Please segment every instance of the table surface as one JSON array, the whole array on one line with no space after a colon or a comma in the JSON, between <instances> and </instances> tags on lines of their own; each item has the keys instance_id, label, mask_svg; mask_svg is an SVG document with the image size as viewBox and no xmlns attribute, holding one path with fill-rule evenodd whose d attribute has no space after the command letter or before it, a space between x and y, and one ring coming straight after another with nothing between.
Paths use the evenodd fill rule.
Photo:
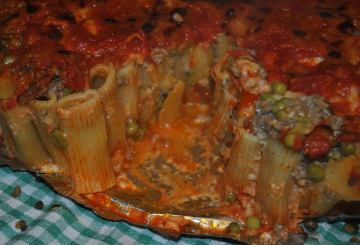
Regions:
<instances>
[{"instance_id":1,"label":"table surface","mask_svg":"<svg viewBox=\"0 0 360 245\"><path fill-rule=\"evenodd\" d=\"M176 244L181 245L194 244L198 245L203 244L217 245L236 244L240 244L238 242L228 239L204 237L181 235L180 238L173 238L162 235L147 228L131 225L125 221L108 221L96 215L92 210L80 205L65 197L57 193L43 183L35 181L34 175L27 172L19 171L12 171L10 167L3 165L0 168L0 244L124 244L128 245L137 244ZM360 237L360 232L354 235L350 235L344 232L342 228L344 224L340 222L335 224L320 223L318 229L312 233L308 233L306 244L312 245L329 244L358 244L354 242L349 242L352 237ZM25 231L15 228L15 223L23 219L28 227ZM14 192L15 186L21 187L21 193L19 197L15 198L9 195ZM44 205L42 210L35 209L35 203L41 200Z\"/></svg>"}]
</instances>

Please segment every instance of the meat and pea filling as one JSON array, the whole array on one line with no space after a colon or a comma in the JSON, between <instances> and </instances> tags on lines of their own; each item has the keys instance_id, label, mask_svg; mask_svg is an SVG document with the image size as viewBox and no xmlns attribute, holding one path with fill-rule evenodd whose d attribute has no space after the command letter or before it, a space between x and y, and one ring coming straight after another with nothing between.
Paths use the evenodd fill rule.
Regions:
<instances>
[{"instance_id":1,"label":"meat and pea filling","mask_svg":"<svg viewBox=\"0 0 360 245\"><path fill-rule=\"evenodd\" d=\"M343 118L333 115L330 106L321 95L304 96L292 92L288 92L285 84L276 81L272 85L272 93L267 93L262 95L259 100L255 102L255 114L251 125L253 132L257 134L260 139L275 138L282 142L287 146L302 151L305 155L303 162L295 169L293 175L300 185L304 185L307 183L318 182L324 179L324 166L330 161L335 161L348 156L357 154L358 141L343 140Z\"/></svg>"},{"instance_id":2,"label":"meat and pea filling","mask_svg":"<svg viewBox=\"0 0 360 245\"><path fill-rule=\"evenodd\" d=\"M332 132L332 134L335 138L340 132L343 122L342 118L337 116L332 115L329 104L319 95L303 96L290 92L286 92L286 87L284 92L280 93L273 89L276 92L263 94L257 102L255 102L255 114L252 125L254 131L261 139L265 139L269 137L279 138L285 134L285 138L290 138L290 135L296 135L302 138L313 131L315 127L322 125L327 126ZM302 145L294 145L295 142L287 141L283 142L288 146L300 150ZM281 83L274 82L271 87L280 87L287 86Z\"/></svg>"}]
</instances>

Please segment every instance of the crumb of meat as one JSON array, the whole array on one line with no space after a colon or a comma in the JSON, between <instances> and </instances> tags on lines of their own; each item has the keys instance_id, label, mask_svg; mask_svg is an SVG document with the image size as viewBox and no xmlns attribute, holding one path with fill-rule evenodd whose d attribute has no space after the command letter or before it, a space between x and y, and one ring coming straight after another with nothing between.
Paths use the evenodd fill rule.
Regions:
<instances>
[{"instance_id":1,"label":"crumb of meat","mask_svg":"<svg viewBox=\"0 0 360 245\"><path fill-rule=\"evenodd\" d=\"M19 186L16 186L13 193L11 194L10 195L15 198L18 198L16 197L20 196L21 192L21 190Z\"/></svg>"},{"instance_id":2,"label":"crumb of meat","mask_svg":"<svg viewBox=\"0 0 360 245\"><path fill-rule=\"evenodd\" d=\"M198 81L200 86L204 87L205 88L210 89L210 83L208 79L206 78L202 78L204 79L201 79Z\"/></svg>"},{"instance_id":3,"label":"crumb of meat","mask_svg":"<svg viewBox=\"0 0 360 245\"><path fill-rule=\"evenodd\" d=\"M163 49L159 47L156 48L151 51L151 57L154 62L158 65L162 63L164 59L168 56L168 51L165 49Z\"/></svg>"},{"instance_id":4,"label":"crumb of meat","mask_svg":"<svg viewBox=\"0 0 360 245\"><path fill-rule=\"evenodd\" d=\"M58 77L52 79L48 86L48 90L52 89L55 93L56 94L58 99L62 98L63 96L64 85L62 84L62 80Z\"/></svg>"},{"instance_id":5,"label":"crumb of meat","mask_svg":"<svg viewBox=\"0 0 360 245\"><path fill-rule=\"evenodd\" d=\"M274 103L266 100L259 100L255 102L255 114L253 122L253 129L262 140L268 137L276 138L280 131L308 134L320 123L326 123L332 129L334 137L335 136L341 133L341 129L343 125L343 119L332 114L330 105L319 95L313 95L311 96L306 96L298 97L297 104L294 104L285 108L286 115L284 119L278 120L272 112ZM312 123L297 123L295 117L302 117L307 119Z\"/></svg>"},{"instance_id":6,"label":"crumb of meat","mask_svg":"<svg viewBox=\"0 0 360 245\"><path fill-rule=\"evenodd\" d=\"M23 220L19 221L18 220L15 224L15 228L17 229L21 229L21 231L24 231L29 227L25 224L27 223Z\"/></svg>"},{"instance_id":7,"label":"crumb of meat","mask_svg":"<svg viewBox=\"0 0 360 245\"><path fill-rule=\"evenodd\" d=\"M267 77L267 73L265 69L258 63L254 62L253 58L245 55L235 60L232 56L228 60L230 66L229 69L234 75L234 76L239 78L240 83L243 88L251 94L259 94L266 93L271 91L271 85L264 79Z\"/></svg>"},{"instance_id":8,"label":"crumb of meat","mask_svg":"<svg viewBox=\"0 0 360 245\"><path fill-rule=\"evenodd\" d=\"M17 102L20 104L24 104L28 102L30 100L34 98L38 98L39 97L45 93L47 89L47 86L43 83L37 83L33 85L26 91L17 98Z\"/></svg>"},{"instance_id":9,"label":"crumb of meat","mask_svg":"<svg viewBox=\"0 0 360 245\"><path fill-rule=\"evenodd\" d=\"M286 227L276 224L275 223L274 229L273 240L277 240L276 241L283 239L286 239L288 235L288 229Z\"/></svg>"},{"instance_id":10,"label":"crumb of meat","mask_svg":"<svg viewBox=\"0 0 360 245\"><path fill-rule=\"evenodd\" d=\"M39 201L35 203L35 208L39 210L42 210L44 205L42 201Z\"/></svg>"}]
</instances>

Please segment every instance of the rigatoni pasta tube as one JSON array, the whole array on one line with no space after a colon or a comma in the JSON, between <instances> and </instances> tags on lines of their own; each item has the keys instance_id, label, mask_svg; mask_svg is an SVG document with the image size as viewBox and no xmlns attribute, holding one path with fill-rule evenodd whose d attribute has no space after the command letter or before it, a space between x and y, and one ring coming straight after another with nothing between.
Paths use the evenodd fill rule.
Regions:
<instances>
[{"instance_id":1,"label":"rigatoni pasta tube","mask_svg":"<svg viewBox=\"0 0 360 245\"><path fill-rule=\"evenodd\" d=\"M119 90L121 101L123 108L126 121L136 121L138 118L138 91L140 84L139 80L137 76L137 67L134 62L133 62L121 68L117 73L117 76L121 84Z\"/></svg>"},{"instance_id":2,"label":"rigatoni pasta tube","mask_svg":"<svg viewBox=\"0 0 360 245\"><path fill-rule=\"evenodd\" d=\"M221 58L211 69L211 75L215 81L215 85L213 93L213 107L216 108L220 102L223 92L224 88L223 83L225 82L229 82L231 81L231 77L229 72L225 70L223 72L223 68L227 66L229 56L225 55L221 57Z\"/></svg>"},{"instance_id":3,"label":"rigatoni pasta tube","mask_svg":"<svg viewBox=\"0 0 360 245\"><path fill-rule=\"evenodd\" d=\"M258 181L256 196L256 200L262 205L263 213L272 225L276 224L286 226L289 222L288 202L291 188L293 183L293 179L291 173L295 166L301 161L302 157L301 153L285 146L281 143L274 139L267 139L263 151L263 155L260 162L259 176L261 176Z\"/></svg>"},{"instance_id":4,"label":"rigatoni pasta tube","mask_svg":"<svg viewBox=\"0 0 360 245\"><path fill-rule=\"evenodd\" d=\"M208 84L211 77L210 77L209 73L211 66L213 66L214 62L213 57L213 50L210 48L205 49L200 46L196 46L196 47L190 49L191 60L190 61L190 66L192 69L192 73L189 78L188 82L191 84L195 84L198 83L203 84L205 83L200 80L206 80ZM193 66L191 65L194 64Z\"/></svg>"},{"instance_id":5,"label":"rigatoni pasta tube","mask_svg":"<svg viewBox=\"0 0 360 245\"><path fill-rule=\"evenodd\" d=\"M101 100L103 109L105 116L107 135L108 139L107 144L109 153L113 155L114 151L120 146L123 150L125 146L126 135L125 128L125 121L123 109L121 105L117 82L116 81L116 74L115 69L112 63L108 65L100 64L94 67L90 72L90 88L92 88L92 82L99 76L104 78L104 83L97 89L101 96Z\"/></svg>"},{"instance_id":6,"label":"rigatoni pasta tube","mask_svg":"<svg viewBox=\"0 0 360 245\"><path fill-rule=\"evenodd\" d=\"M171 125L176 123L180 117L182 112L184 88L185 88L184 82L180 81L178 81L174 88L169 94L164 103L160 111L159 116L159 123L162 125Z\"/></svg>"},{"instance_id":7,"label":"rigatoni pasta tube","mask_svg":"<svg viewBox=\"0 0 360 245\"><path fill-rule=\"evenodd\" d=\"M218 59L223 56L226 52L234 50L236 47L236 46L235 42L230 42L229 37L223 34L218 34L218 36L215 47L214 48L214 55L215 59Z\"/></svg>"},{"instance_id":8,"label":"rigatoni pasta tube","mask_svg":"<svg viewBox=\"0 0 360 245\"><path fill-rule=\"evenodd\" d=\"M66 138L68 145L65 150L69 160L69 167L72 180L72 188L78 193L88 193L101 192L115 185L115 175L112 167L107 148L107 136L105 122L100 97L100 93L95 90L90 89L83 93L73 94L63 98L57 102L57 111L59 116L60 128L62 132L66 134Z\"/></svg>"},{"instance_id":9,"label":"rigatoni pasta tube","mask_svg":"<svg viewBox=\"0 0 360 245\"><path fill-rule=\"evenodd\" d=\"M68 162L63 149L55 145L51 139L50 134L52 132L59 126L58 117L56 110L57 97L53 89L48 91L49 100L39 100L35 99L29 102L29 107L35 119L35 125L40 138L52 159L52 160L67 172L68 170Z\"/></svg>"},{"instance_id":10,"label":"rigatoni pasta tube","mask_svg":"<svg viewBox=\"0 0 360 245\"><path fill-rule=\"evenodd\" d=\"M155 107L156 99L158 96L158 89L157 91L158 84L158 78L160 74L156 71L154 63L149 65L145 60L142 67L139 71L138 75L140 80L141 80L141 84L139 90L139 106L140 110L138 120L141 123L145 123L152 117ZM157 80L154 80L153 77L157 78ZM150 72L154 74L154 77L150 73Z\"/></svg>"},{"instance_id":11,"label":"rigatoni pasta tube","mask_svg":"<svg viewBox=\"0 0 360 245\"><path fill-rule=\"evenodd\" d=\"M231 88L229 84L228 84L223 91L223 94L221 98L220 102L210 123L208 130L208 134L211 136L215 135L218 139L222 139L224 137L223 134L224 127L227 120L230 119L233 110L238 103L237 97L232 93L236 92Z\"/></svg>"},{"instance_id":12,"label":"rigatoni pasta tube","mask_svg":"<svg viewBox=\"0 0 360 245\"><path fill-rule=\"evenodd\" d=\"M234 141L232 145L231 154L229 164L226 170L224 177L225 182L231 186L239 188L241 192L249 194L251 196L255 197L255 189L258 177L259 168L259 164L261 157L261 146L260 141L258 137L247 132L242 128L238 127L239 129L238 136Z\"/></svg>"},{"instance_id":13,"label":"rigatoni pasta tube","mask_svg":"<svg viewBox=\"0 0 360 245\"><path fill-rule=\"evenodd\" d=\"M200 46L190 47L190 48L186 49L185 53L176 59L174 70L174 74L176 78L185 82L189 83L190 85L194 85L199 83L205 85L203 84L209 85L209 78L210 80L209 72L211 67L214 63L213 56L213 52L211 48L204 49Z\"/></svg>"},{"instance_id":14,"label":"rigatoni pasta tube","mask_svg":"<svg viewBox=\"0 0 360 245\"><path fill-rule=\"evenodd\" d=\"M311 193L312 193L309 211L311 215L317 215L326 214L335 204L341 200L350 201L360 201L360 159L355 156L349 156L349 157L340 159L336 161L331 161L324 166L325 176L323 180L313 185Z\"/></svg>"},{"instance_id":15,"label":"rigatoni pasta tube","mask_svg":"<svg viewBox=\"0 0 360 245\"><path fill-rule=\"evenodd\" d=\"M7 125L1 125L8 127L12 141L15 149L15 154L18 159L28 167L33 170L37 170L43 165L50 161L50 157L47 152L38 135L34 125L31 119L29 111L27 105L19 105L11 110L4 111L3 109L0 109L0 114L3 118ZM6 140L11 141L8 137Z\"/></svg>"}]
</instances>

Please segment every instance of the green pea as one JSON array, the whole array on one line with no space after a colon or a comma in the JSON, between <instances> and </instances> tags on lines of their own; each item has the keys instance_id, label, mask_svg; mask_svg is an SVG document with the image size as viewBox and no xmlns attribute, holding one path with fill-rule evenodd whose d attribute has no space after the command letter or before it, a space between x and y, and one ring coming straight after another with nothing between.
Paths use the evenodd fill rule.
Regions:
<instances>
[{"instance_id":1,"label":"green pea","mask_svg":"<svg viewBox=\"0 0 360 245\"><path fill-rule=\"evenodd\" d=\"M139 128L139 138L142 139L145 135L146 132L144 128Z\"/></svg>"},{"instance_id":2,"label":"green pea","mask_svg":"<svg viewBox=\"0 0 360 245\"><path fill-rule=\"evenodd\" d=\"M270 85L272 86L272 91L274 94L283 95L285 94L287 90L287 86L283 83L279 82L274 82Z\"/></svg>"},{"instance_id":3,"label":"green pea","mask_svg":"<svg viewBox=\"0 0 360 245\"><path fill-rule=\"evenodd\" d=\"M248 229L252 229L257 230L261 228L261 223L259 218L255 216L252 216L248 218L246 222L246 226Z\"/></svg>"},{"instance_id":4,"label":"green pea","mask_svg":"<svg viewBox=\"0 0 360 245\"><path fill-rule=\"evenodd\" d=\"M71 94L71 92L69 88L65 86L65 88L64 86L62 93L63 91L63 97L67 96Z\"/></svg>"},{"instance_id":5,"label":"green pea","mask_svg":"<svg viewBox=\"0 0 360 245\"><path fill-rule=\"evenodd\" d=\"M351 234L357 234L359 230L359 225L357 224L350 223L346 223L343 228L346 233Z\"/></svg>"},{"instance_id":6,"label":"green pea","mask_svg":"<svg viewBox=\"0 0 360 245\"><path fill-rule=\"evenodd\" d=\"M3 64L8 65L14 63L15 59L15 57L11 55L5 55L2 59L2 63L5 63Z\"/></svg>"},{"instance_id":7,"label":"green pea","mask_svg":"<svg viewBox=\"0 0 360 245\"><path fill-rule=\"evenodd\" d=\"M157 101L157 105L156 105L158 109L161 109L164 103L164 99L161 99Z\"/></svg>"},{"instance_id":8,"label":"green pea","mask_svg":"<svg viewBox=\"0 0 360 245\"><path fill-rule=\"evenodd\" d=\"M280 109L275 113L275 117L279 120L284 120L286 118L287 114L286 110L284 109Z\"/></svg>"},{"instance_id":9,"label":"green pea","mask_svg":"<svg viewBox=\"0 0 360 245\"><path fill-rule=\"evenodd\" d=\"M286 105L287 108L288 106L292 105L293 101L294 100L290 98L286 98L284 97L279 100L279 101L284 102Z\"/></svg>"},{"instance_id":10,"label":"green pea","mask_svg":"<svg viewBox=\"0 0 360 245\"><path fill-rule=\"evenodd\" d=\"M131 122L127 124L126 130L127 134L131 135L135 135L138 132L139 128L138 124L135 122Z\"/></svg>"},{"instance_id":11,"label":"green pea","mask_svg":"<svg viewBox=\"0 0 360 245\"><path fill-rule=\"evenodd\" d=\"M280 100L278 100L274 102L272 111L271 111L274 115L278 110L282 109L285 109L287 106L285 102Z\"/></svg>"},{"instance_id":12,"label":"green pea","mask_svg":"<svg viewBox=\"0 0 360 245\"><path fill-rule=\"evenodd\" d=\"M287 134L284 139L284 144L289 147L293 147L292 148L294 147L296 135L292 134Z\"/></svg>"},{"instance_id":13,"label":"green pea","mask_svg":"<svg viewBox=\"0 0 360 245\"><path fill-rule=\"evenodd\" d=\"M173 48L171 49L170 49L168 53L170 57L172 57L178 54L179 54L179 52L178 48Z\"/></svg>"},{"instance_id":14,"label":"green pea","mask_svg":"<svg viewBox=\"0 0 360 245\"><path fill-rule=\"evenodd\" d=\"M323 180L325 176L325 172L323 168L320 166L314 163L311 163L307 168L307 178L315 182L319 182Z\"/></svg>"},{"instance_id":15,"label":"green pea","mask_svg":"<svg viewBox=\"0 0 360 245\"><path fill-rule=\"evenodd\" d=\"M193 86L196 85L199 80L199 76L198 73L193 73L189 76L188 83Z\"/></svg>"},{"instance_id":16,"label":"green pea","mask_svg":"<svg viewBox=\"0 0 360 245\"><path fill-rule=\"evenodd\" d=\"M315 231L318 227L318 223L316 221L312 220L307 220L304 224L305 228L310 232L311 232Z\"/></svg>"},{"instance_id":17,"label":"green pea","mask_svg":"<svg viewBox=\"0 0 360 245\"><path fill-rule=\"evenodd\" d=\"M233 203L235 202L237 198L236 195L230 192L229 192L225 194L225 201L232 203Z\"/></svg>"},{"instance_id":18,"label":"green pea","mask_svg":"<svg viewBox=\"0 0 360 245\"><path fill-rule=\"evenodd\" d=\"M66 148L68 145L66 138L66 134L56 129L57 130L52 131L50 134L51 139L53 143L59 147L64 148Z\"/></svg>"},{"instance_id":19,"label":"green pea","mask_svg":"<svg viewBox=\"0 0 360 245\"><path fill-rule=\"evenodd\" d=\"M264 93L266 94L262 94L260 98L260 100L270 101L270 102L274 103L276 99L275 98L274 94L268 93Z\"/></svg>"},{"instance_id":20,"label":"green pea","mask_svg":"<svg viewBox=\"0 0 360 245\"><path fill-rule=\"evenodd\" d=\"M236 222L231 222L228 226L227 228L230 233L240 234L241 230L239 224Z\"/></svg>"},{"instance_id":21,"label":"green pea","mask_svg":"<svg viewBox=\"0 0 360 245\"><path fill-rule=\"evenodd\" d=\"M354 155L356 153L357 147L355 143L348 143L344 141L340 142L340 151L342 155L346 157L350 155Z\"/></svg>"},{"instance_id":22,"label":"green pea","mask_svg":"<svg viewBox=\"0 0 360 245\"><path fill-rule=\"evenodd\" d=\"M337 148L332 148L327 152L326 157L327 161L332 160L330 159L337 160L341 158L341 153L339 149Z\"/></svg>"},{"instance_id":23,"label":"green pea","mask_svg":"<svg viewBox=\"0 0 360 245\"><path fill-rule=\"evenodd\" d=\"M139 128L138 133L140 139L141 139L145 136L146 132L147 125L146 122L143 122L139 124Z\"/></svg>"}]
</instances>

